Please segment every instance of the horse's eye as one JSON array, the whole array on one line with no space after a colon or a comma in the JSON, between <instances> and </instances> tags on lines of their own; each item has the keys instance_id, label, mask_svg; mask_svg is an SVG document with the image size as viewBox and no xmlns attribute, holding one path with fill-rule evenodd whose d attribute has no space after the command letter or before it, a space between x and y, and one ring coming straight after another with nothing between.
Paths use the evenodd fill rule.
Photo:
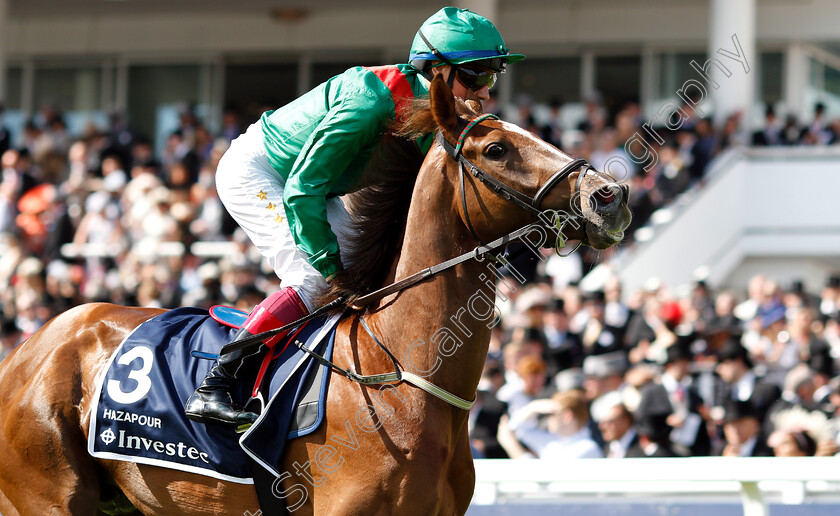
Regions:
<instances>
[{"instance_id":1,"label":"horse's eye","mask_svg":"<svg viewBox=\"0 0 840 516\"><path fill-rule=\"evenodd\" d=\"M491 144L486 148L485 153L488 157L496 159L501 157L506 153L506 149L501 145L495 143Z\"/></svg>"}]
</instances>

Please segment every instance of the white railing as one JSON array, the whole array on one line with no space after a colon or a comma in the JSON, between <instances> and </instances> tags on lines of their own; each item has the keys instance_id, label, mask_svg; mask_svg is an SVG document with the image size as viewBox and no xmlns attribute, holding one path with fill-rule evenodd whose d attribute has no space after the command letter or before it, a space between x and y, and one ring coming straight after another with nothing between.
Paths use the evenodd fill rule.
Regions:
<instances>
[{"instance_id":1,"label":"white railing","mask_svg":"<svg viewBox=\"0 0 840 516\"><path fill-rule=\"evenodd\" d=\"M766 458L689 457L691 458L589 459L565 461L484 459L475 461L476 487L472 502L473 506L509 504L526 501L567 501L574 499L644 496L656 498L662 496L702 496L740 495L745 516L769 516L767 497L772 496L785 504L802 504L807 497L840 496L840 457Z\"/></svg>"}]
</instances>

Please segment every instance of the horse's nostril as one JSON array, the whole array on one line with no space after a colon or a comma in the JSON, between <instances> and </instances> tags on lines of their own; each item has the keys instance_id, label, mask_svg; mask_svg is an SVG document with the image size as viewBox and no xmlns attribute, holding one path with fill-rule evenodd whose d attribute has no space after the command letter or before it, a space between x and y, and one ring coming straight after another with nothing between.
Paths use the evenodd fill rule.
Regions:
<instances>
[{"instance_id":1,"label":"horse's nostril","mask_svg":"<svg viewBox=\"0 0 840 516\"><path fill-rule=\"evenodd\" d=\"M607 204L612 203L616 196L616 190L610 187L605 187L601 188L594 193L595 198L599 204Z\"/></svg>"}]
</instances>

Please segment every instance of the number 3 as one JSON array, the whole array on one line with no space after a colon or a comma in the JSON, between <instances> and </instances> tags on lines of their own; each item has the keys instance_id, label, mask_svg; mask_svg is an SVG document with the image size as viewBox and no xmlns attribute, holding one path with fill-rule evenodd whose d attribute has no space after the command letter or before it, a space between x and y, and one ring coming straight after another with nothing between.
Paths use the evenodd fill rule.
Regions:
<instances>
[{"instance_id":1,"label":"number 3","mask_svg":"<svg viewBox=\"0 0 840 516\"><path fill-rule=\"evenodd\" d=\"M149 391L152 385L148 375L152 368L154 356L150 348L142 346L137 346L121 356L116 363L119 365L127 365L137 358L141 358L142 364L140 370L131 370L128 375L128 378L136 381L137 385L134 389L128 392L124 392L121 388L121 381L112 379L107 383L107 392L110 397L118 403L125 404L132 404L143 398Z\"/></svg>"}]
</instances>

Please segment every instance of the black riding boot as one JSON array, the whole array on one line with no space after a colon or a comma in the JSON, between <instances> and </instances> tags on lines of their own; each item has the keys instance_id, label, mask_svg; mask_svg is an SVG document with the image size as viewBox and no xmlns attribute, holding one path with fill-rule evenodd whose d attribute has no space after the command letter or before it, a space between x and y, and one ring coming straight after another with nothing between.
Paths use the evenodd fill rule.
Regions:
<instances>
[{"instance_id":1,"label":"black riding boot","mask_svg":"<svg viewBox=\"0 0 840 516\"><path fill-rule=\"evenodd\" d=\"M211 421L220 423L238 425L252 423L257 419L258 415L252 412L245 411L233 399L231 392L235 385L237 372L245 359L255 356L261 356L266 347L261 345L255 350L237 350L220 356L195 392L187 401L185 407L185 412L188 418L194 421L204 423ZM245 329L240 329L231 342L237 342L253 335Z\"/></svg>"}]
</instances>

